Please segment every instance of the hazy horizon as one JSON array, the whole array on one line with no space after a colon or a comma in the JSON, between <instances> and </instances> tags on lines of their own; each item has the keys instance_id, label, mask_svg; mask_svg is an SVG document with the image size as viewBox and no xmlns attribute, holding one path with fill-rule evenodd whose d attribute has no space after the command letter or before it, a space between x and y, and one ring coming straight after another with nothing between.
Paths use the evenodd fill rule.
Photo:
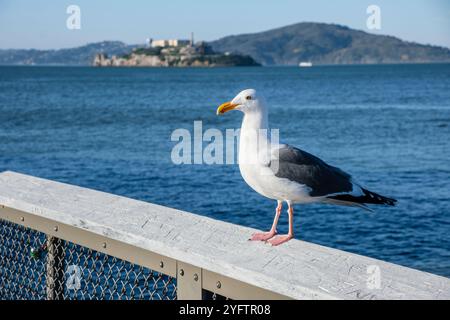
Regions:
<instances>
[{"instance_id":1,"label":"hazy horizon","mask_svg":"<svg viewBox=\"0 0 450 320\"><path fill-rule=\"evenodd\" d=\"M56 49L77 47L90 43L105 41L121 41L128 44L143 44L146 38L189 38L190 32L194 32L196 40L211 41L230 35L260 32L301 22L333 23L374 34L390 35L407 41L450 48L450 3L444 0L418 0L412 4L405 0L393 1L383 0L372 1L362 0L346 0L338 3L322 0L312 2L288 0L281 0L276 3L253 0L240 1L234 0L223 3L200 0L193 3L188 3L181 0L154 3L136 0L132 5L122 2L114 2L103 0L92 2L86 0L68 1L58 1L44 0L37 2L22 0L0 0L0 49ZM374 4L381 8L381 30L370 30L366 27L367 7ZM69 30L66 26L66 21L69 16L66 12L67 6L75 4L81 8L81 30Z\"/></svg>"}]
</instances>

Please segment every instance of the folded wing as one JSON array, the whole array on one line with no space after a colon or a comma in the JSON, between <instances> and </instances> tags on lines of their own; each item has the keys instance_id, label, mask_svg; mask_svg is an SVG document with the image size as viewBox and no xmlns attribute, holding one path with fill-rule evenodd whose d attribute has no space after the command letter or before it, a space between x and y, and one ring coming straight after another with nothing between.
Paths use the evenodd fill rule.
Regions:
<instances>
[{"instance_id":1,"label":"folded wing","mask_svg":"<svg viewBox=\"0 0 450 320\"><path fill-rule=\"evenodd\" d=\"M310 188L310 197L323 197L325 202L347 205L358 205L363 206L364 203L394 205L396 200L382 196L367 190L352 181L351 175L334 166L329 165L322 160L309 153L289 145L281 145L273 154L271 161L269 165L275 175L280 178L285 178L298 183L305 185Z\"/></svg>"}]
</instances>

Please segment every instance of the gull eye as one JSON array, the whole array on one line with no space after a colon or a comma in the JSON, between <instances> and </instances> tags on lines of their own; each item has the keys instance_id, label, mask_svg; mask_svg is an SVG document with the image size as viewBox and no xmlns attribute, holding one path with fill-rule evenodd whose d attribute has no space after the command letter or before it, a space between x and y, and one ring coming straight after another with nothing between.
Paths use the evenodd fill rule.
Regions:
<instances>
[{"instance_id":1,"label":"gull eye","mask_svg":"<svg viewBox=\"0 0 450 320\"><path fill-rule=\"evenodd\" d=\"M252 98L250 95L248 96L246 96L246 100L251 100Z\"/></svg>"}]
</instances>

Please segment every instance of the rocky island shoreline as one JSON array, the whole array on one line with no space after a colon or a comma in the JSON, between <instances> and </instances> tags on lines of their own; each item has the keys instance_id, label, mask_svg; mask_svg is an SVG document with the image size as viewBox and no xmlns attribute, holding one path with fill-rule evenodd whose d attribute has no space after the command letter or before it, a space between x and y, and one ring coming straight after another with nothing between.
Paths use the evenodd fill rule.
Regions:
<instances>
[{"instance_id":1,"label":"rocky island shoreline","mask_svg":"<svg viewBox=\"0 0 450 320\"><path fill-rule=\"evenodd\" d=\"M135 48L129 53L119 56L114 55L110 58L104 53L97 53L93 62L93 66L102 67L219 67L242 66L261 66L252 57L245 55L215 52L209 45L204 42L199 42L194 45L189 42L185 42L177 40L158 40L146 47Z\"/></svg>"}]
</instances>

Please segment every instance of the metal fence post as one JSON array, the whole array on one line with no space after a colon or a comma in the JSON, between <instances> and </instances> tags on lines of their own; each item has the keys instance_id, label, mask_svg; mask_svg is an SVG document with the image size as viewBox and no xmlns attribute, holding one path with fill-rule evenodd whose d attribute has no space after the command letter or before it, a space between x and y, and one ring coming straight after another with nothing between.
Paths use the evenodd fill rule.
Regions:
<instances>
[{"instance_id":1,"label":"metal fence post","mask_svg":"<svg viewBox=\"0 0 450 320\"><path fill-rule=\"evenodd\" d=\"M202 269L188 264L177 261L177 300L202 300Z\"/></svg>"},{"instance_id":2,"label":"metal fence post","mask_svg":"<svg viewBox=\"0 0 450 320\"><path fill-rule=\"evenodd\" d=\"M65 269L65 252L64 243L61 239L51 236L47 236L47 240L46 244L47 248L46 276L47 298L49 300L59 300L63 299L64 289L65 283L64 279Z\"/></svg>"}]
</instances>

